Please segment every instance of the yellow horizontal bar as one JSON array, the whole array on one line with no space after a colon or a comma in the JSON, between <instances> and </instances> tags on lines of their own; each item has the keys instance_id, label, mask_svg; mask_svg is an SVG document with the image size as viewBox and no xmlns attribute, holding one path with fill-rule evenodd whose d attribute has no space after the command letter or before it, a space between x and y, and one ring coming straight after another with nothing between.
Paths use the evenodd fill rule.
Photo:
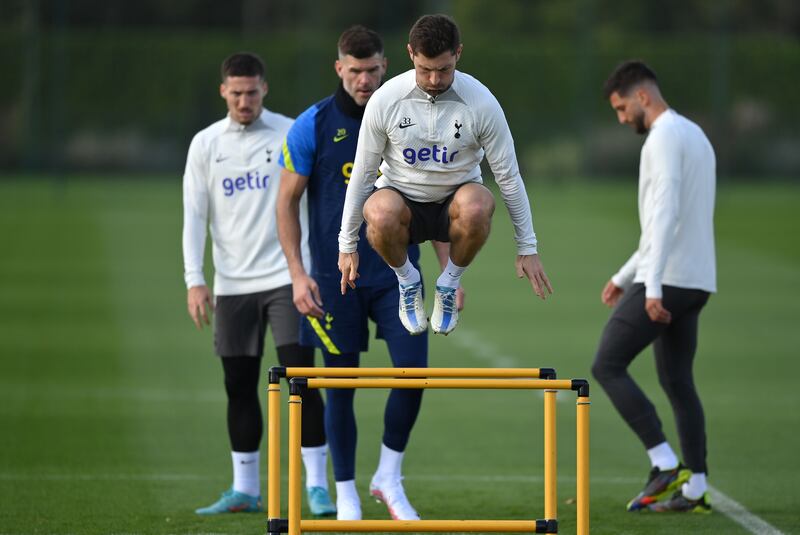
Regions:
<instances>
[{"instance_id":1,"label":"yellow horizontal bar","mask_svg":"<svg viewBox=\"0 0 800 535\"><path fill-rule=\"evenodd\" d=\"M300 520L301 532L461 532L521 532L536 533L536 520L426 520L412 521L390 520L364 520L356 521L334 520Z\"/></svg>"},{"instance_id":2,"label":"yellow horizontal bar","mask_svg":"<svg viewBox=\"0 0 800 535\"><path fill-rule=\"evenodd\" d=\"M308 388L394 388L417 389L455 389L459 388L468 389L547 389L570 390L572 386L572 380L520 379L401 379L372 379L368 378L356 379L321 379L309 378L307 384Z\"/></svg>"},{"instance_id":3,"label":"yellow horizontal bar","mask_svg":"<svg viewBox=\"0 0 800 535\"><path fill-rule=\"evenodd\" d=\"M540 368L376 368L300 367L290 367L285 369L287 377L323 377L332 378L339 377L343 378L364 377L414 377L418 378L439 377L464 378L468 377L479 378L540 378Z\"/></svg>"}]
</instances>

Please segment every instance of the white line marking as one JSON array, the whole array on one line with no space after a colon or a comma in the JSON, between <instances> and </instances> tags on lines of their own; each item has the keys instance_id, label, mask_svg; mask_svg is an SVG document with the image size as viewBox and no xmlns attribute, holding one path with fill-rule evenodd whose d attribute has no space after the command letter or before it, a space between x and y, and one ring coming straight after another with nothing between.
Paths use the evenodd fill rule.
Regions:
<instances>
[{"instance_id":1,"label":"white line marking","mask_svg":"<svg viewBox=\"0 0 800 535\"><path fill-rule=\"evenodd\" d=\"M192 481L215 480L220 477L204 476L192 474L71 474L67 473L63 474L57 474L35 473L31 474L19 473L0 473L0 481Z\"/></svg>"},{"instance_id":2,"label":"white line marking","mask_svg":"<svg viewBox=\"0 0 800 535\"><path fill-rule=\"evenodd\" d=\"M722 513L754 535L784 535L783 533L759 517L751 513L743 506L714 487L709 486L713 508ZM479 360L488 361L492 366L501 367L518 367L517 360L512 357L498 352L494 346L488 343L473 332L462 327L451 339L463 349ZM538 476L510 476L446 476L420 475L412 478L433 481L458 480L467 481L471 478L476 481L531 482L539 482L543 479ZM612 478L604 479L592 478L592 483L629 483L637 481L626 478ZM560 475L558 479L569 479ZM558 401L562 401L566 398L561 396Z\"/></svg>"},{"instance_id":3,"label":"white line marking","mask_svg":"<svg viewBox=\"0 0 800 535\"><path fill-rule=\"evenodd\" d=\"M489 361L493 367L519 367L517 360L513 357L501 353L493 345L488 343L472 331L462 327L455 332L453 336L448 338L463 349L468 351L471 355L479 360Z\"/></svg>"},{"instance_id":4,"label":"white line marking","mask_svg":"<svg viewBox=\"0 0 800 535\"><path fill-rule=\"evenodd\" d=\"M487 342L480 337L473 331L459 327L458 332L449 338L464 350L468 352L476 359L488 362L491 367L502 368L514 368L521 367L517 359L506 354L501 353L494 345ZM568 396L562 395L557 395L557 401L563 403L569 401ZM538 390L537 395L543 398L544 394L542 390Z\"/></svg>"},{"instance_id":5,"label":"white line marking","mask_svg":"<svg viewBox=\"0 0 800 535\"><path fill-rule=\"evenodd\" d=\"M146 481L201 481L218 480L219 476L206 476L194 474L103 474L35 473L31 474L21 473L0 473L0 481ZM411 474L404 477L410 481L451 482L487 482L510 483L543 483L543 476L537 475L493 475L455 474L442 475L432 474ZM628 484L641 482L641 478L608 477L592 478L592 483L605 484ZM559 481L575 481L575 475L560 475Z\"/></svg>"},{"instance_id":6,"label":"white line marking","mask_svg":"<svg viewBox=\"0 0 800 535\"><path fill-rule=\"evenodd\" d=\"M751 533L755 535L785 535L780 531L759 517L751 513L743 506L714 487L709 486L709 492L711 496L712 504L712 508L723 513Z\"/></svg>"},{"instance_id":7,"label":"white line marking","mask_svg":"<svg viewBox=\"0 0 800 535\"><path fill-rule=\"evenodd\" d=\"M0 481L206 481L217 480L219 477L190 474L44 474L0 473ZM714 487L709 487L713 508L728 517L754 535L786 535L764 520L750 512L743 506ZM405 477L408 481L453 482L516 483L543 483L543 477L538 475L525 476L521 475L429 474L412 474ZM628 485L640 482L641 478L625 477L595 477L591 479L592 485ZM561 474L558 481L575 482L575 476Z\"/></svg>"},{"instance_id":8,"label":"white line marking","mask_svg":"<svg viewBox=\"0 0 800 535\"><path fill-rule=\"evenodd\" d=\"M542 483L544 480L542 475L490 475L456 474L441 475L433 474L415 474L405 476L405 479L411 481L454 482L483 482L514 483ZM591 483L606 484L633 484L642 482L642 478L622 477L596 477L591 479ZM574 482L577 478L573 475L558 474L558 481Z\"/></svg>"},{"instance_id":9,"label":"white line marking","mask_svg":"<svg viewBox=\"0 0 800 535\"><path fill-rule=\"evenodd\" d=\"M0 399L20 402L34 398L39 399L43 398L62 400L112 400L146 402L188 402L192 403L225 401L225 393L220 389L206 389L190 390L174 388L128 387L89 387L45 386L33 388L27 385L11 385L0 383Z\"/></svg>"}]
</instances>

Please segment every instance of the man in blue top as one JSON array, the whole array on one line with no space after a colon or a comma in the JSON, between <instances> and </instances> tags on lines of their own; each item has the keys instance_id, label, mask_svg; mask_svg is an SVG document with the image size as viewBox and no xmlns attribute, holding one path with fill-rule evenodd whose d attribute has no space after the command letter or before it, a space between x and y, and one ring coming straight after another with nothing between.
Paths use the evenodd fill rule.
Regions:
<instances>
[{"instance_id":1,"label":"man in blue top","mask_svg":"<svg viewBox=\"0 0 800 535\"><path fill-rule=\"evenodd\" d=\"M359 287L357 291L341 295L337 240L346 190L353 164L361 121L367 101L380 85L387 64L380 35L366 28L356 25L343 32L338 43L338 58L334 67L342 82L334 94L315 104L300 115L287 136L280 160L283 167L277 207L279 238L288 262L293 285L293 298L298 311L307 318L301 328L301 343L321 347L326 367L355 367L359 365L359 353L368 349L368 318L377 324L377 336L386 341L393 364L398 367L427 367L428 333L411 337L396 315L399 291L395 275L365 240L360 240L358 249L361 256ZM397 389L390 392L385 411L383 440L379 465L370 485L370 494L386 504L392 517L403 520L418 520L419 516L406 497L401 481L401 465L408 439L420 409L422 390ZM361 507L355 484L356 423L353 407L354 389L328 389L325 420L336 482L338 520L361 520ZM312 259L311 274L307 273L302 263L299 215L300 199L307 190L309 217L309 243ZM438 242L435 247L440 260L446 262L449 246ZM407 250L412 263L418 267L419 249L415 244Z\"/></svg>"}]
</instances>

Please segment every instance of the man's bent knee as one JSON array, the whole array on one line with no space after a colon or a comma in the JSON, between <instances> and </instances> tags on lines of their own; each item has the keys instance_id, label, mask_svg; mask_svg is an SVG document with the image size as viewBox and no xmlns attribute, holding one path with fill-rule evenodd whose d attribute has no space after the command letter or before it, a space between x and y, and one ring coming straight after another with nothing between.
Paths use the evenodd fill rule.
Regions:
<instances>
[{"instance_id":1,"label":"man's bent knee","mask_svg":"<svg viewBox=\"0 0 800 535\"><path fill-rule=\"evenodd\" d=\"M598 355L593 363L591 367L591 374L601 385L607 381L612 380L625 374L625 368L618 366L612 364Z\"/></svg>"},{"instance_id":2,"label":"man's bent knee","mask_svg":"<svg viewBox=\"0 0 800 535\"><path fill-rule=\"evenodd\" d=\"M368 226L381 231L395 231L400 227L410 225L411 214L401 195L395 191L390 189L382 189L372 194L367 200L364 206L363 214Z\"/></svg>"},{"instance_id":3,"label":"man's bent knee","mask_svg":"<svg viewBox=\"0 0 800 535\"><path fill-rule=\"evenodd\" d=\"M455 217L451 217L451 221L455 222L466 227L481 227L489 224L494 210L494 205L489 206L485 203L479 202L470 202L460 205L456 211Z\"/></svg>"},{"instance_id":4,"label":"man's bent knee","mask_svg":"<svg viewBox=\"0 0 800 535\"><path fill-rule=\"evenodd\" d=\"M480 184L466 184L457 191L450 206L450 217L452 221L458 220L463 224L472 226L483 225L487 224L491 220L495 207L495 201L490 191Z\"/></svg>"}]
</instances>

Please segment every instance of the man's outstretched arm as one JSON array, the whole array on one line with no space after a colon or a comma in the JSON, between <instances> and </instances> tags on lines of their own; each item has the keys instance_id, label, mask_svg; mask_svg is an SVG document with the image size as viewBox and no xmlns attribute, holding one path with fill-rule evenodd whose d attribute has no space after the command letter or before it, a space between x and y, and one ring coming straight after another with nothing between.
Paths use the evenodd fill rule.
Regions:
<instances>
[{"instance_id":1,"label":"man's outstretched arm","mask_svg":"<svg viewBox=\"0 0 800 535\"><path fill-rule=\"evenodd\" d=\"M214 300L213 295L207 286L203 272L203 263L207 232L209 209L209 196L206 187L205 161L208 155L200 136L195 136L190 146L183 181L183 202L184 212L182 238L182 246L184 262L184 277L187 288L187 310L193 322L199 330L205 325L210 325L210 312L214 310Z\"/></svg>"},{"instance_id":2,"label":"man's outstretched arm","mask_svg":"<svg viewBox=\"0 0 800 535\"><path fill-rule=\"evenodd\" d=\"M293 301L298 311L303 315L311 315L318 318L323 316L322 302L317 283L313 278L309 276L304 267L301 249L302 233L300 222L300 200L306 189L309 178L283 168L280 177L280 184L276 209L278 229L278 237L288 265L293 287Z\"/></svg>"}]
</instances>

